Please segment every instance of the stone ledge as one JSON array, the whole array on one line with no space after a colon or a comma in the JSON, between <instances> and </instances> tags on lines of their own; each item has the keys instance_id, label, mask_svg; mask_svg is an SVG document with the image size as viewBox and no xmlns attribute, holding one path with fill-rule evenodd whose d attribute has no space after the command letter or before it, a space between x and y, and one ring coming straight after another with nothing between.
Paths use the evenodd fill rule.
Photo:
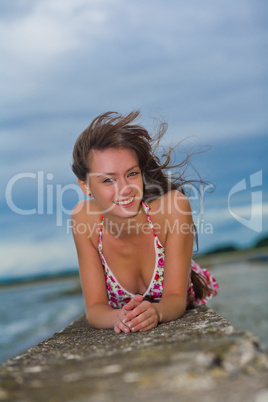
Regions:
<instances>
[{"instance_id":1,"label":"stone ledge","mask_svg":"<svg viewBox=\"0 0 268 402\"><path fill-rule=\"evenodd\" d=\"M115 334L113 330L98 330L91 328L83 317L73 323L52 337L40 343L21 355L6 362L0 366L0 400L11 401L43 401L48 402L75 401L79 402L134 401L142 401L150 398L154 401L183 401L216 402L263 402L268 400L268 363L267 354L259 348L258 339L249 333L236 331L226 320L207 307L203 306L188 311L178 320L160 325L156 328L145 333Z\"/></svg>"}]
</instances>

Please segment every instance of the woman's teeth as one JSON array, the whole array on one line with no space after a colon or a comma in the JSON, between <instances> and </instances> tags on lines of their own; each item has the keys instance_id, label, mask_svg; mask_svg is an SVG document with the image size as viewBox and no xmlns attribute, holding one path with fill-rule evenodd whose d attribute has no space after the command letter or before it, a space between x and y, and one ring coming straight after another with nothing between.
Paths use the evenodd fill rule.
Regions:
<instances>
[{"instance_id":1,"label":"woman's teeth","mask_svg":"<svg viewBox=\"0 0 268 402\"><path fill-rule=\"evenodd\" d=\"M129 198L128 200L122 201L114 201L115 204L120 205L126 205L131 203L134 199L134 197Z\"/></svg>"}]
</instances>

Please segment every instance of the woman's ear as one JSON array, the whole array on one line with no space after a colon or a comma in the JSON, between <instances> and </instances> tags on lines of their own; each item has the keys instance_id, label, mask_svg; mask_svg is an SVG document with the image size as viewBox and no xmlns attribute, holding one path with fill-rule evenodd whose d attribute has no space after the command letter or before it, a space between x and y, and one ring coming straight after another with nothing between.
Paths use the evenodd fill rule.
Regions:
<instances>
[{"instance_id":1,"label":"woman's ear","mask_svg":"<svg viewBox=\"0 0 268 402\"><path fill-rule=\"evenodd\" d=\"M86 182L79 179L78 178L78 183L80 187L84 194L90 197L92 197L92 195L90 191L90 189L87 183Z\"/></svg>"}]
</instances>

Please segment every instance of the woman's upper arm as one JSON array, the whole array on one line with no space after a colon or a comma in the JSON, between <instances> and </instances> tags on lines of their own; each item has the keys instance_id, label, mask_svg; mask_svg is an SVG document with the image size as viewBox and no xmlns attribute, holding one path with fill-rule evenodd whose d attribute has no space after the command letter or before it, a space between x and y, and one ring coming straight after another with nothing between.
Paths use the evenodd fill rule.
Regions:
<instances>
[{"instance_id":1,"label":"woman's upper arm","mask_svg":"<svg viewBox=\"0 0 268 402\"><path fill-rule=\"evenodd\" d=\"M166 244L165 247L165 266L164 281L163 296L170 294L178 294L186 298L187 292L187 287L188 279L191 268L194 234L194 229L190 204L188 198L177 191L175 192L172 191L170 195L171 197L171 207L165 217Z\"/></svg>"},{"instance_id":2,"label":"woman's upper arm","mask_svg":"<svg viewBox=\"0 0 268 402\"><path fill-rule=\"evenodd\" d=\"M108 300L106 290L106 286L104 274L100 258L97 250L93 245L90 236L92 230L97 230L97 226L89 220L84 209L80 210L76 213L75 208L72 217L72 227L73 235L77 251L81 284L84 297L86 310L95 304L101 303L108 304Z\"/></svg>"}]
</instances>

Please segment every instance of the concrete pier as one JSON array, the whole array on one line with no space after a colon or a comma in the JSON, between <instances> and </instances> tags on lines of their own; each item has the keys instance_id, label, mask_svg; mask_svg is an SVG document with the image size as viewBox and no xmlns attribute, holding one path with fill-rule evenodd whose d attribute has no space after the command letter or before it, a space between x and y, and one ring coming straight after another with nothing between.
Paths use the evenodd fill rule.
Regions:
<instances>
[{"instance_id":1,"label":"concrete pier","mask_svg":"<svg viewBox=\"0 0 268 402\"><path fill-rule=\"evenodd\" d=\"M266 351L261 350L257 338L250 333L236 331L228 321L207 307L203 306L191 310L187 310L183 317L173 322L161 324L156 328L145 333L115 334L113 330L98 330L91 328L83 316L58 333L30 349L25 353L0 365L0 401L9 401L72 402L149 401L216 402L268 402L268 360Z\"/></svg>"}]
</instances>

